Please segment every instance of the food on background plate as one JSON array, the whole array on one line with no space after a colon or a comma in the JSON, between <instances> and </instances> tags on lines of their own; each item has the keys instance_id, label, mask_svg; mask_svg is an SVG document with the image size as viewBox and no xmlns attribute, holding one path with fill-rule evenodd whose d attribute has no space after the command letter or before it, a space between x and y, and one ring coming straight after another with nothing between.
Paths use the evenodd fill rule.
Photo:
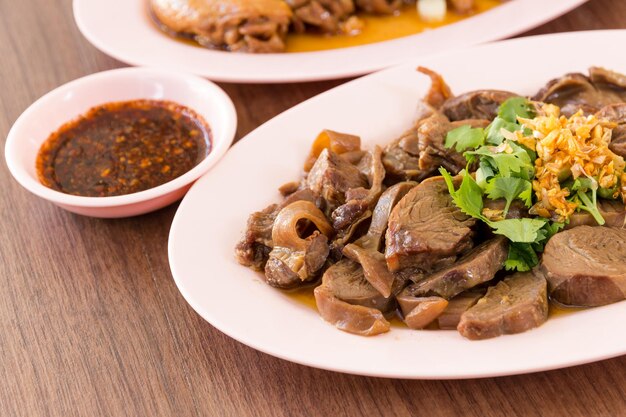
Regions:
<instances>
[{"instance_id":1,"label":"food on background plate","mask_svg":"<svg viewBox=\"0 0 626 417\"><path fill-rule=\"evenodd\" d=\"M416 4L415 0L241 0L148 0L151 17L162 31L171 36L192 41L203 47L236 52L267 53L337 48L381 41L417 33L451 23L487 10L500 4L501 0L434 0L439 4L435 7L437 16L433 15L432 5ZM431 0L417 0L421 3L432 3Z\"/></svg>"},{"instance_id":2,"label":"food on background plate","mask_svg":"<svg viewBox=\"0 0 626 417\"><path fill-rule=\"evenodd\" d=\"M626 299L626 167L623 148L613 143L613 131L621 135L623 75L593 67L589 75L569 74L564 77L583 80L595 90L567 90L569 94L539 92L546 102L528 99L510 91L480 90L454 96L440 75L423 67L418 70L431 78L431 87L418 106L416 124L382 149L363 150L357 136L325 130L315 139L300 182L281 187L286 199L250 216L244 237L236 246L237 261L265 273L266 283L279 288L312 288L319 313L328 322L345 331L370 337L391 330L390 320L398 315L410 329L457 328L462 335L473 340L523 332L547 321L550 302L569 307L598 306ZM293 243L276 237L287 223ZM565 116L553 101L571 111Z\"/></svg>"},{"instance_id":3,"label":"food on background plate","mask_svg":"<svg viewBox=\"0 0 626 417\"><path fill-rule=\"evenodd\" d=\"M276 52L284 49L285 38L292 16L291 10L283 0L150 0L150 10L160 28L169 34L190 39L205 47L247 52Z\"/></svg>"},{"instance_id":4,"label":"food on background plate","mask_svg":"<svg viewBox=\"0 0 626 417\"><path fill-rule=\"evenodd\" d=\"M40 182L50 188L68 194L92 197L101 197L123 195L146 190L168 182L184 174L203 160L211 150L210 128L204 119L189 108L169 101L155 100L134 100L130 101L106 103L92 108L76 119L68 122L50 135L40 148L36 162L37 171Z\"/></svg>"}]
</instances>

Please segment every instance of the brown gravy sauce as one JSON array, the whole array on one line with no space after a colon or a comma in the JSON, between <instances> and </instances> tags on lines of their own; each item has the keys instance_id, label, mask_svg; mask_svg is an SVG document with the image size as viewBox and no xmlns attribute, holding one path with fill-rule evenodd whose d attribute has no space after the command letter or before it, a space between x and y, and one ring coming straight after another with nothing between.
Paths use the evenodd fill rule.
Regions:
<instances>
[{"instance_id":1,"label":"brown gravy sauce","mask_svg":"<svg viewBox=\"0 0 626 417\"><path fill-rule=\"evenodd\" d=\"M305 306L317 312L317 308L313 292L314 287L308 287L289 291L282 291L286 296L297 303ZM587 310L587 308L581 307L569 307L553 301L549 301L549 319L556 317L566 316L577 312ZM408 328L400 317L398 312L394 315L386 318L391 323L391 327L398 328ZM427 326L425 330L438 330L437 322L436 321Z\"/></svg>"}]
</instances>

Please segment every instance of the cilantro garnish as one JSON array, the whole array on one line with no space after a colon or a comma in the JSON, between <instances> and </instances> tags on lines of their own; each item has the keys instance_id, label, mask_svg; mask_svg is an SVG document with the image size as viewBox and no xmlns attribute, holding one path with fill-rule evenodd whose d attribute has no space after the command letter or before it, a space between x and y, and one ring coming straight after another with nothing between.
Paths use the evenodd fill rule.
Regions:
<instances>
[{"instance_id":1,"label":"cilantro garnish","mask_svg":"<svg viewBox=\"0 0 626 417\"><path fill-rule=\"evenodd\" d=\"M458 152L462 152L470 148L475 148L483 145L485 136L483 128L473 128L468 125L463 125L447 133L445 145L448 149L454 147Z\"/></svg>"},{"instance_id":2,"label":"cilantro garnish","mask_svg":"<svg viewBox=\"0 0 626 417\"><path fill-rule=\"evenodd\" d=\"M448 133L445 144L449 148L453 147L459 152L464 151L469 164L478 162L478 167L474 177L464 170L460 173L462 180L458 189L455 188L453 177L443 167L439 170L447 185L450 194L456 206L464 213L485 223L497 234L505 236L510 242L508 257L504 266L508 270L528 271L539 263L537 252L542 251L546 241L564 225L541 218L530 218L510 219L506 218L513 200L519 199L529 208L533 205L532 181L535 175L534 164L537 154L517 143L508 133L523 129L517 118L534 118L534 109L529 101L521 97L514 97L504 102L500 107L498 115L486 129L474 129L469 126L463 126ZM502 213L503 220L496 221L488 218L483 214L483 198L495 200L504 199L506 203ZM590 184L581 183L575 197L583 201L588 198L595 205L595 191L583 186Z\"/></svg>"},{"instance_id":3,"label":"cilantro garnish","mask_svg":"<svg viewBox=\"0 0 626 417\"><path fill-rule=\"evenodd\" d=\"M517 118L519 117L528 119L529 118L535 118L535 112L531 103L525 97L512 97L503 102L499 108L498 112L498 116L508 122L517 123Z\"/></svg>"}]
</instances>

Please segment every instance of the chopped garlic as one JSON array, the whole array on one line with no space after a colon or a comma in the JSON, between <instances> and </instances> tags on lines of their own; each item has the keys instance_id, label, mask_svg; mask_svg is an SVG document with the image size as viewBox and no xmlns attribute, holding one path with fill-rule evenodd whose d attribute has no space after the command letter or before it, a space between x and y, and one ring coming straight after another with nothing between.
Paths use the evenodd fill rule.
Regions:
<instances>
[{"instance_id":1,"label":"chopped garlic","mask_svg":"<svg viewBox=\"0 0 626 417\"><path fill-rule=\"evenodd\" d=\"M447 8L446 0L418 0L417 7L418 13L423 20L428 21L440 21L444 19L446 14Z\"/></svg>"}]
</instances>

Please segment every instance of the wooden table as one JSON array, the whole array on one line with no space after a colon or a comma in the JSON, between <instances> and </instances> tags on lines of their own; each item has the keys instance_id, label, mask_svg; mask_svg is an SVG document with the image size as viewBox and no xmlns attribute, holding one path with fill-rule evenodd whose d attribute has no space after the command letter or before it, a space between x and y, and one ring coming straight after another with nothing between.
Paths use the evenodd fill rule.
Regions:
<instances>
[{"instance_id":1,"label":"wooden table","mask_svg":"<svg viewBox=\"0 0 626 417\"><path fill-rule=\"evenodd\" d=\"M26 192L10 176L5 164L0 163L0 416L201 416L390 415L553 416L626 415L626 356L589 365L538 374L468 381L410 381L369 378L338 374L297 365L262 354L221 334L192 311L174 286L167 260L167 237L177 205L141 217L116 220L99 220L70 214ZM80 34L73 21L70 0L0 0L0 137L4 138L18 115L38 97L69 80L95 72L124 66L94 49ZM221 85L234 100L239 116L237 139L284 110L343 81L283 85ZM626 3L612 0L593 0L582 7L528 34L588 29L626 28ZM616 45L616 53L624 53L622 45Z\"/></svg>"}]
</instances>

